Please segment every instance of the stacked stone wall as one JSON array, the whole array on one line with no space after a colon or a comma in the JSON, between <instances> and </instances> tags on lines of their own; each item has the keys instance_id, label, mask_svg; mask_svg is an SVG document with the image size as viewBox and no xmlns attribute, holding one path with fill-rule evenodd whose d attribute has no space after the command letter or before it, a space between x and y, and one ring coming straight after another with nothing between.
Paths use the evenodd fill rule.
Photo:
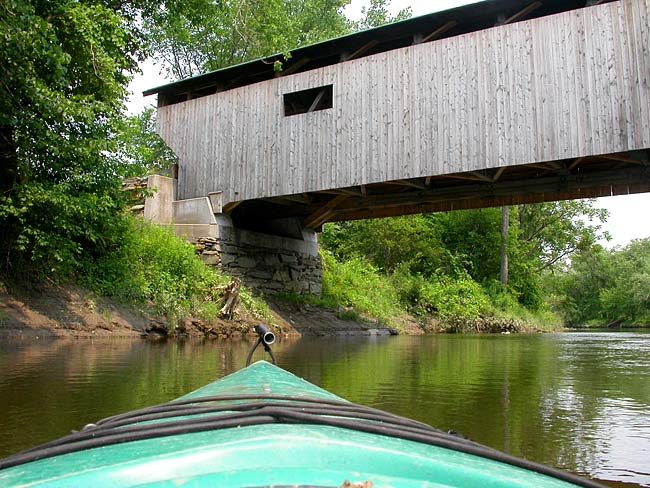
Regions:
<instances>
[{"instance_id":1,"label":"stacked stone wall","mask_svg":"<svg viewBox=\"0 0 650 488\"><path fill-rule=\"evenodd\" d=\"M129 208L132 213L138 216L144 216L145 202L147 194L148 184L148 176L142 177L134 177L126 179L122 181L122 191L129 192L131 199L131 204Z\"/></svg>"},{"instance_id":2,"label":"stacked stone wall","mask_svg":"<svg viewBox=\"0 0 650 488\"><path fill-rule=\"evenodd\" d=\"M196 245L199 254L206 264L216 267L227 274L241 278L243 283L256 290L266 294L275 294L285 292L304 294L308 293L320 296L322 292L322 261L317 251L305 250L295 246L274 247L270 245L259 245L249 242L236 242L228 238L214 237L198 238ZM279 240L273 236L268 236L269 240ZM247 231L236 231L239 233Z\"/></svg>"},{"instance_id":3,"label":"stacked stone wall","mask_svg":"<svg viewBox=\"0 0 650 488\"><path fill-rule=\"evenodd\" d=\"M174 179L153 175L147 177L131 178L123 182L122 190L131 193L132 201L131 212L159 224L172 224L176 234L194 243L200 256L206 264L217 268L226 274L241 278L244 284L262 293L273 294L289 292L322 296L322 261L319 254L315 231L290 229L292 238L239 229L234 226L229 216L220 213L214 214L214 203L207 198L173 201ZM285 228L284 236L288 234Z\"/></svg>"}]
</instances>

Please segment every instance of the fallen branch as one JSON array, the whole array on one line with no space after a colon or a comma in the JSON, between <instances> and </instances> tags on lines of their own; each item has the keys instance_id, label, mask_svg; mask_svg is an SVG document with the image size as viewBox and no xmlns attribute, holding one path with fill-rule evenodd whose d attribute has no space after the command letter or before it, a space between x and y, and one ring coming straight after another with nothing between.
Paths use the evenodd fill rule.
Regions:
<instances>
[{"instance_id":1,"label":"fallen branch","mask_svg":"<svg viewBox=\"0 0 650 488\"><path fill-rule=\"evenodd\" d=\"M221 317L225 318L230 319L232 318L240 301L239 293L241 286L241 282L239 279L235 278L226 288L224 293L225 297L225 303L220 312Z\"/></svg>"}]
</instances>

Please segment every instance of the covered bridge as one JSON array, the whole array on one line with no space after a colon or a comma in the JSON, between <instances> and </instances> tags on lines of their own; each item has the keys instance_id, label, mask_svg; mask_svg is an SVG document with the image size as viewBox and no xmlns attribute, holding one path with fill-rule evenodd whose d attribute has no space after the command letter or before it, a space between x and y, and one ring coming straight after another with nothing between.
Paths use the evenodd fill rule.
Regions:
<instances>
[{"instance_id":1,"label":"covered bridge","mask_svg":"<svg viewBox=\"0 0 650 488\"><path fill-rule=\"evenodd\" d=\"M254 61L149 90L145 94L158 94L158 131L179 157L173 217L179 231L196 238L211 235L222 248L241 245L287 247L314 257L315 233L324 222L650 191L650 0L585 1L581 0L490 0L419 17L294 50L279 73L272 68L276 57Z\"/></svg>"}]
</instances>

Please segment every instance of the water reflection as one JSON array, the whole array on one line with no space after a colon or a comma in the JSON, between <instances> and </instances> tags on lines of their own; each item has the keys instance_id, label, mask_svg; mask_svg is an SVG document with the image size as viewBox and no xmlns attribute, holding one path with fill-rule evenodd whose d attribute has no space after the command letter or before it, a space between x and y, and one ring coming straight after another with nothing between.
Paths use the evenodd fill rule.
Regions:
<instances>
[{"instance_id":1,"label":"water reflection","mask_svg":"<svg viewBox=\"0 0 650 488\"><path fill-rule=\"evenodd\" d=\"M650 343L650 334L603 334L584 333L548 335L308 338L280 340L273 348L281 366L345 398L420 420L445 430L456 430L475 440L513 454L605 480L613 486L626 482L650 487ZM127 410L170 400L242 367L250 345L246 340L228 343L191 341L154 343L142 341L116 340L106 341L0 342L0 409L6 415L0 416L0 456L60 436L93 420ZM254 359L264 359L263 352L257 352Z\"/></svg>"}]
</instances>

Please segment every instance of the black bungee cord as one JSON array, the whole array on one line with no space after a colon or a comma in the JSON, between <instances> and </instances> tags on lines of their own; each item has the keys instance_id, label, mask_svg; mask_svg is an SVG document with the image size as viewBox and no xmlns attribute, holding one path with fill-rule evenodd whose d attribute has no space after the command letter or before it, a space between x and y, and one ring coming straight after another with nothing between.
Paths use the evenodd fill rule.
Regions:
<instances>
[{"instance_id":1,"label":"black bungee cord","mask_svg":"<svg viewBox=\"0 0 650 488\"><path fill-rule=\"evenodd\" d=\"M310 399L270 395L272 399L282 401L269 403L264 402L244 403L213 408L212 414L200 407L193 412L191 402L205 405L212 402L231 401L231 397L210 397L188 400L181 405L165 404L150 408L148 412L164 412L170 406L183 406L189 409L184 411L168 412L170 416L162 415L157 420L168 418L168 422L156 423L145 423L154 418L138 416L125 422L118 416L101 421L81 431L15 455L0 461L0 470L39 460L94 448L177 435L272 424L295 424L329 426L406 440L457 451L508 464L588 488L604 488L599 484L559 470L506 454L451 433L446 433L415 421L371 408L342 401L325 401L320 406ZM180 414L183 418L171 420ZM262 395L257 399L262 400L266 397ZM304 405L312 403L312 408Z\"/></svg>"}]
</instances>

